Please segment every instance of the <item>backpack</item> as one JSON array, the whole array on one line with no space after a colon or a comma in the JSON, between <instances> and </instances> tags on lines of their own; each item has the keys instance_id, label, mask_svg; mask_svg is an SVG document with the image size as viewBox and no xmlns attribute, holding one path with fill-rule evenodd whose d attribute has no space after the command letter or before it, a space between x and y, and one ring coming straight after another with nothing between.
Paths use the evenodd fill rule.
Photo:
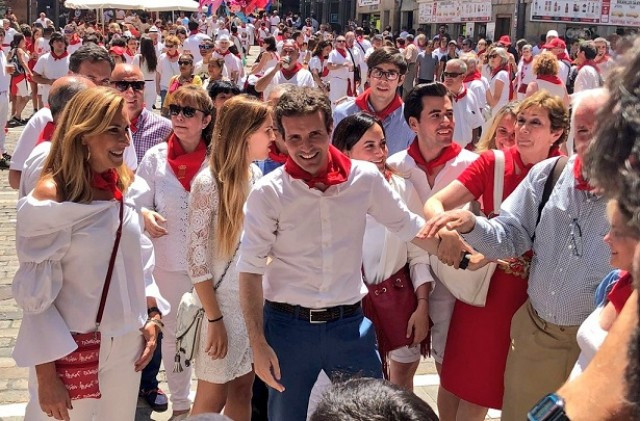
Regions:
<instances>
[{"instance_id":1,"label":"backpack","mask_svg":"<svg viewBox=\"0 0 640 421\"><path fill-rule=\"evenodd\" d=\"M8 64L10 64L14 65L14 70L11 75L14 76L18 76L24 74L25 74L25 70L21 64L17 53L17 48L14 48L10 53L10 59L8 60Z\"/></svg>"}]
</instances>

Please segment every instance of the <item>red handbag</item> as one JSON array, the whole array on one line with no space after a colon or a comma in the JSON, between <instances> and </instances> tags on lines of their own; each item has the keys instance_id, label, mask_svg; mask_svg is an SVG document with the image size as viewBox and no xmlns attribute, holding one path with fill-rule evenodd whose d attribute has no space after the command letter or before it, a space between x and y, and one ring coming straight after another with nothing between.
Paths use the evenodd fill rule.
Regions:
<instances>
[{"instance_id":1,"label":"red handbag","mask_svg":"<svg viewBox=\"0 0 640 421\"><path fill-rule=\"evenodd\" d=\"M107 296L122 232L123 214L123 204L121 201L119 216L120 223L117 231L106 277L103 288L99 307L96 319L96 331L85 333L72 333L73 338L77 345L77 349L65 357L55 361L56 372L61 379L67 390L71 400L85 399L89 398L98 399L102 396L99 387L99 355L101 340L99 329L103 314Z\"/></svg>"},{"instance_id":2,"label":"red handbag","mask_svg":"<svg viewBox=\"0 0 640 421\"><path fill-rule=\"evenodd\" d=\"M414 339L413 333L410 338L406 338L406 329L410 318L417 307L417 299L410 277L408 264L379 284L371 285L365 282L369 292L362 300L363 312L365 316L371 320L376 331L379 353L382 361L384 377L388 379L388 365L386 359L387 354L391 351L412 344ZM430 341L430 333L421 343L421 354L426 357L429 353Z\"/></svg>"}]
</instances>

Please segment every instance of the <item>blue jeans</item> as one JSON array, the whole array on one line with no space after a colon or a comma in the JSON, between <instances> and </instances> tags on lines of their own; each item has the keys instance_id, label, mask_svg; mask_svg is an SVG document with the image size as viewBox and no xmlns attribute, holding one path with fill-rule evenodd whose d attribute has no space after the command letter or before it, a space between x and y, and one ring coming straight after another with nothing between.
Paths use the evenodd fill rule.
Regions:
<instances>
[{"instance_id":1,"label":"blue jeans","mask_svg":"<svg viewBox=\"0 0 640 421\"><path fill-rule=\"evenodd\" d=\"M164 101L168 91L167 89L161 89L160 92L161 102L160 106L161 108L164 104Z\"/></svg>"},{"instance_id":2,"label":"blue jeans","mask_svg":"<svg viewBox=\"0 0 640 421\"><path fill-rule=\"evenodd\" d=\"M312 324L296 317L273 309L268 302L264 305L264 330L266 339L277 355L281 370L281 384L285 387L285 391L281 393L269 387L269 420L274 421L304 421L306 418L309 396L320 370L324 370L330 377L343 375L382 378L381 362L376 347L375 332L371 321L365 318L360 310L352 316L321 324Z\"/></svg>"}]
</instances>

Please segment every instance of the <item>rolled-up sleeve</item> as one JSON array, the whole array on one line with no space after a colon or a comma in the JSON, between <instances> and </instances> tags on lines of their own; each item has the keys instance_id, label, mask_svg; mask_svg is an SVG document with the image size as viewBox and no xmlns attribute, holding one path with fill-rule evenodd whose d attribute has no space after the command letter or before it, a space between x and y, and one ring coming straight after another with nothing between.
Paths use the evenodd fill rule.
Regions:
<instances>
[{"instance_id":1,"label":"rolled-up sleeve","mask_svg":"<svg viewBox=\"0 0 640 421\"><path fill-rule=\"evenodd\" d=\"M141 253L143 268L143 273L145 284L145 296L155 298L157 307L163 315L167 315L171 310L170 304L161 294L154 278L153 273L155 266L155 257L153 245L150 239L145 234L141 234Z\"/></svg>"},{"instance_id":2,"label":"rolled-up sleeve","mask_svg":"<svg viewBox=\"0 0 640 421\"><path fill-rule=\"evenodd\" d=\"M429 255L426 251L410 242L408 242L407 245L408 260L410 269L411 278L414 290L426 283L435 282L430 269ZM418 214L422 211L422 204L415 190L411 184L409 186L407 205L411 212Z\"/></svg>"}]
</instances>

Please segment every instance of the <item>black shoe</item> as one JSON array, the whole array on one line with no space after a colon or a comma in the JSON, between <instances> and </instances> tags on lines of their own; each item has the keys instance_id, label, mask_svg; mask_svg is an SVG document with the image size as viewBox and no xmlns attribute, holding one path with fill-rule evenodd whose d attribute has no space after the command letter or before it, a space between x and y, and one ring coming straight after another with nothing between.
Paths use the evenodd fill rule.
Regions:
<instances>
[{"instance_id":1,"label":"black shoe","mask_svg":"<svg viewBox=\"0 0 640 421\"><path fill-rule=\"evenodd\" d=\"M3 157L1 158L0 159L0 170L9 169L10 167L10 165L9 160L8 160Z\"/></svg>"},{"instance_id":2,"label":"black shoe","mask_svg":"<svg viewBox=\"0 0 640 421\"><path fill-rule=\"evenodd\" d=\"M10 161L12 157L12 156L5 152L5 153L2 154L2 156L5 160Z\"/></svg>"},{"instance_id":3,"label":"black shoe","mask_svg":"<svg viewBox=\"0 0 640 421\"><path fill-rule=\"evenodd\" d=\"M140 390L139 397L143 398L152 409L153 411L158 412L165 412L168 408L168 400L166 394L160 389L158 388L153 390L148 391Z\"/></svg>"},{"instance_id":4,"label":"black shoe","mask_svg":"<svg viewBox=\"0 0 640 421\"><path fill-rule=\"evenodd\" d=\"M17 127L22 125L22 122L14 117L7 122L7 127L11 127L12 128Z\"/></svg>"}]
</instances>

